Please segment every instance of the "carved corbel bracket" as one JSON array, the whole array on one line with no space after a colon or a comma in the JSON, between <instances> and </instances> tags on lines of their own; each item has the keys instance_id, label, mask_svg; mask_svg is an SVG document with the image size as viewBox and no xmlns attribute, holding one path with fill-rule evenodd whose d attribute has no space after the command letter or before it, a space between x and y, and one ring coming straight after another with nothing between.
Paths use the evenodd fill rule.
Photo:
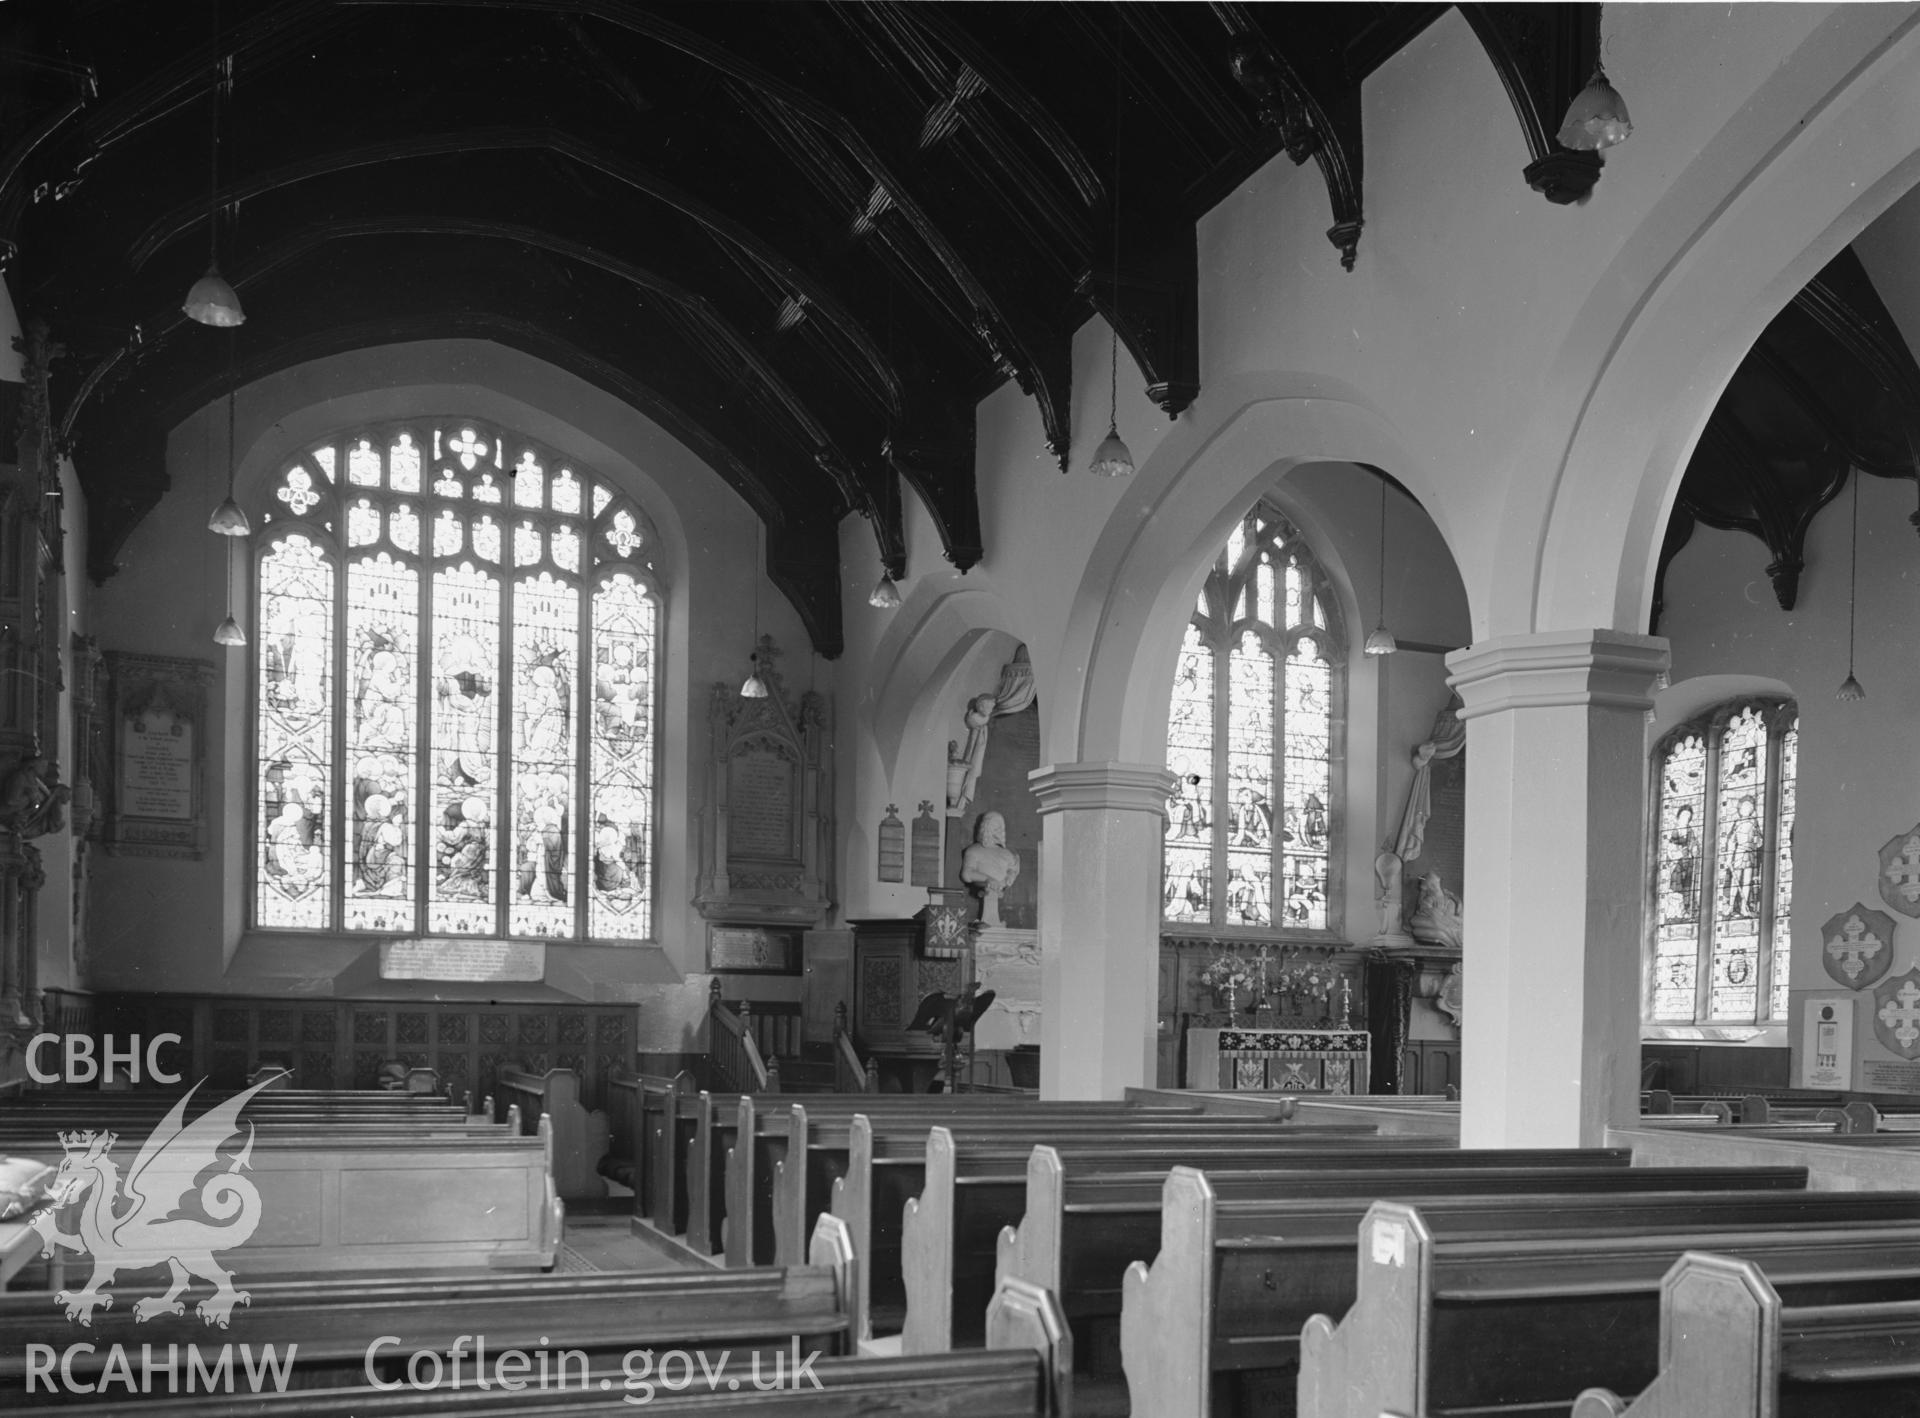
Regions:
<instances>
[{"instance_id":1,"label":"carved corbel bracket","mask_svg":"<svg viewBox=\"0 0 1920 1418\"><path fill-rule=\"evenodd\" d=\"M1159 272L1121 271L1117 277L1110 268L1090 271L1079 283L1078 293L1118 332L1145 378L1147 396L1172 419L1189 407L1200 390L1198 362L1198 267L1193 224L1180 223Z\"/></svg>"},{"instance_id":2,"label":"carved corbel bracket","mask_svg":"<svg viewBox=\"0 0 1920 1418\"><path fill-rule=\"evenodd\" d=\"M823 560L817 553L822 546L837 548L834 526L838 517L825 510L801 522L786 518L768 525L767 568L769 578L795 607L815 649L826 659L836 659L844 648L840 600L840 575L837 555Z\"/></svg>"},{"instance_id":3,"label":"carved corbel bracket","mask_svg":"<svg viewBox=\"0 0 1920 1418\"><path fill-rule=\"evenodd\" d=\"M906 417L882 446L883 459L915 490L933 518L947 559L963 573L977 563L983 554L975 474L975 444L970 409L964 418L943 402L929 398L911 400Z\"/></svg>"},{"instance_id":4,"label":"carved corbel bracket","mask_svg":"<svg viewBox=\"0 0 1920 1418\"><path fill-rule=\"evenodd\" d=\"M1249 24L1236 35L1229 62L1233 76L1255 104L1261 123L1278 136L1286 153L1297 166L1311 157L1318 163L1327 188L1334 223L1326 232L1347 271L1353 270L1363 224L1363 129L1359 86L1345 81L1344 66L1333 56L1321 56L1310 68L1301 68Z\"/></svg>"},{"instance_id":5,"label":"carved corbel bracket","mask_svg":"<svg viewBox=\"0 0 1920 1418\"><path fill-rule=\"evenodd\" d=\"M1579 3L1517 5L1460 4L1460 11L1485 49L1512 103L1532 159L1523 172L1529 186L1555 204L1566 205L1586 199L1597 182L1604 164L1600 153L1568 150L1555 137L1567 109L1592 75L1600 53L1600 4Z\"/></svg>"}]
</instances>

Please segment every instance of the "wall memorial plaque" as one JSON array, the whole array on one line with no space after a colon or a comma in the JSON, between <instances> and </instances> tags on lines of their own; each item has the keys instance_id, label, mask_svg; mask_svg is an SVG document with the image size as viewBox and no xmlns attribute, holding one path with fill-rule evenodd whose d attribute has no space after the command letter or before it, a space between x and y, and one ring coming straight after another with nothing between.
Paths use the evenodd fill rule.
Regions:
<instances>
[{"instance_id":1,"label":"wall memorial plaque","mask_svg":"<svg viewBox=\"0 0 1920 1418\"><path fill-rule=\"evenodd\" d=\"M905 878L905 828L898 816L897 805L889 804L877 832L878 878L883 882L901 883Z\"/></svg>"},{"instance_id":2,"label":"wall memorial plaque","mask_svg":"<svg viewBox=\"0 0 1920 1418\"><path fill-rule=\"evenodd\" d=\"M736 684L715 683L708 713L712 739L707 798L699 839L700 867L694 905L715 926L820 926L829 916L834 842L831 743L826 700L810 690L790 701L778 665L779 653L769 636L760 636L755 652L756 664L769 693L764 697L742 698Z\"/></svg>"},{"instance_id":3,"label":"wall memorial plaque","mask_svg":"<svg viewBox=\"0 0 1920 1418\"><path fill-rule=\"evenodd\" d=\"M941 827L934 814L931 800L923 800L919 805L919 814L913 822L911 832L911 861L910 884L917 887L936 888L942 886Z\"/></svg>"},{"instance_id":4,"label":"wall memorial plaque","mask_svg":"<svg viewBox=\"0 0 1920 1418\"><path fill-rule=\"evenodd\" d=\"M410 979L478 983L542 981L545 971L545 943L454 938L421 938L380 943L380 978L391 980Z\"/></svg>"},{"instance_id":5,"label":"wall memorial plaque","mask_svg":"<svg viewBox=\"0 0 1920 1418\"><path fill-rule=\"evenodd\" d=\"M208 846L204 767L208 693L215 672L211 662L111 651L103 654L111 694L109 776L104 792L107 808L104 838L109 850L124 854L200 858Z\"/></svg>"},{"instance_id":6,"label":"wall memorial plaque","mask_svg":"<svg viewBox=\"0 0 1920 1418\"><path fill-rule=\"evenodd\" d=\"M798 933L759 927L712 926L709 935L708 969L713 972L746 973L798 973L800 966L800 951Z\"/></svg>"},{"instance_id":7,"label":"wall memorial plaque","mask_svg":"<svg viewBox=\"0 0 1920 1418\"><path fill-rule=\"evenodd\" d=\"M794 812L796 763L779 749L754 746L739 750L729 762L728 821L729 857L762 860L792 860L796 854Z\"/></svg>"}]
</instances>

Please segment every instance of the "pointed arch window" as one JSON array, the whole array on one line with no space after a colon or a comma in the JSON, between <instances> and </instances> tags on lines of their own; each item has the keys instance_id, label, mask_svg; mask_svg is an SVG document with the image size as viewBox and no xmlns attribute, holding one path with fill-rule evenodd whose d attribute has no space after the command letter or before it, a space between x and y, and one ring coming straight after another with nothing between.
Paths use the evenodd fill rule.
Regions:
<instances>
[{"instance_id":1,"label":"pointed arch window","mask_svg":"<svg viewBox=\"0 0 1920 1418\"><path fill-rule=\"evenodd\" d=\"M1763 1024L1787 1019L1793 877L1792 842L1796 800L1797 708L1790 702L1750 699L1728 703L1665 736L1654 751L1656 848L1646 1017L1651 1024Z\"/></svg>"},{"instance_id":2,"label":"pointed arch window","mask_svg":"<svg viewBox=\"0 0 1920 1418\"><path fill-rule=\"evenodd\" d=\"M360 429L313 446L287 461L272 488L255 554L253 672L255 740L251 915L256 928L637 942L652 937L661 610L654 529L639 506L608 483L522 436L475 419L427 419Z\"/></svg>"},{"instance_id":3,"label":"pointed arch window","mask_svg":"<svg viewBox=\"0 0 1920 1418\"><path fill-rule=\"evenodd\" d=\"M1163 920L1264 932L1335 932L1340 926L1332 877L1342 826L1334 792L1343 720L1345 646L1328 580L1294 525L1272 504L1262 501L1236 526L1197 598L1176 665L1169 720L1167 763L1177 778L1169 804L1163 863Z\"/></svg>"}]
</instances>

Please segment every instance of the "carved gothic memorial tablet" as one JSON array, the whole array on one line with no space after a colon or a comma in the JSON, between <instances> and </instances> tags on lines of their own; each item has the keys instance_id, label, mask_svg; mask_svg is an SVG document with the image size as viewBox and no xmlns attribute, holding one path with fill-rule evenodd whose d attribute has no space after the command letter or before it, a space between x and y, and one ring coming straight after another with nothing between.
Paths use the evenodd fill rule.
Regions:
<instances>
[{"instance_id":1,"label":"carved gothic memorial tablet","mask_svg":"<svg viewBox=\"0 0 1920 1418\"><path fill-rule=\"evenodd\" d=\"M208 691L215 673L211 662L107 651L103 656L112 695L110 777L104 796L108 807L104 836L111 851L130 854L198 858L205 852L207 837L204 768Z\"/></svg>"},{"instance_id":2,"label":"carved gothic memorial tablet","mask_svg":"<svg viewBox=\"0 0 1920 1418\"><path fill-rule=\"evenodd\" d=\"M730 764L728 795L728 846L730 858L765 859L790 859L794 854L794 763L778 751L753 747L737 752Z\"/></svg>"},{"instance_id":3,"label":"carved gothic memorial tablet","mask_svg":"<svg viewBox=\"0 0 1920 1418\"><path fill-rule=\"evenodd\" d=\"M133 715L123 729L119 770L122 786L122 800L129 814L189 822L193 815L192 788L194 725L164 707Z\"/></svg>"}]
</instances>

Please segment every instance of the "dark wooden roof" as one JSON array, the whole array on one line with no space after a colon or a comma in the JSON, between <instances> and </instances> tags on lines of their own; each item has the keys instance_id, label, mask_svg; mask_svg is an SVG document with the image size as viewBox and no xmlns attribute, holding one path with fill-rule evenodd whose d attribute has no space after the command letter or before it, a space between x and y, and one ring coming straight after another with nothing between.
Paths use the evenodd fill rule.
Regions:
<instances>
[{"instance_id":1,"label":"dark wooden roof","mask_svg":"<svg viewBox=\"0 0 1920 1418\"><path fill-rule=\"evenodd\" d=\"M840 649L837 525L849 510L872 518L879 551L897 572L904 556L897 477L923 497L956 566L982 555L974 488L973 409L982 394L1011 377L1033 398L1055 459L1068 447L1071 333L1096 309L1112 315L1162 409L1176 417L1197 392L1194 219L1279 150L1323 176L1331 262L1365 250L1359 83L1442 11L1427 4L645 3L632 0L223 0L18 0L0 7L0 260L22 315L45 322L67 353L55 368L55 410L89 494L92 573L107 576L127 535L162 493L166 432L227 388L316 355L414 338L478 334L548 359L649 412L712 464L767 522L770 569L827 655ZM1562 202L1591 189L1599 159L1555 149L1546 130L1591 66L1598 6L1462 6L1506 86L1535 160L1515 178ZM210 213L216 210L221 267L241 290L249 320L234 336L185 321L179 300L208 262ZM209 136L220 109L219 196L209 202Z\"/></svg>"}]
</instances>

